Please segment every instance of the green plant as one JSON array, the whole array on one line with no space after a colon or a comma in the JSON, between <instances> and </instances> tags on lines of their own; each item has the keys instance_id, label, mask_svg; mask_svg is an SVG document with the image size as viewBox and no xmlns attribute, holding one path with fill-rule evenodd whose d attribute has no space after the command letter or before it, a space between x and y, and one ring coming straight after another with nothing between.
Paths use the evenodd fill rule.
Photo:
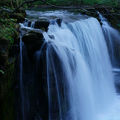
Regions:
<instances>
[{"instance_id":1,"label":"green plant","mask_svg":"<svg viewBox=\"0 0 120 120\"><path fill-rule=\"evenodd\" d=\"M14 43L14 38L13 37L16 31L15 27L16 23L15 25L16 20L14 19L0 19L0 25L1 23L0 28L0 38L3 39L7 40L10 46L11 45Z\"/></svg>"},{"instance_id":2,"label":"green plant","mask_svg":"<svg viewBox=\"0 0 120 120\"><path fill-rule=\"evenodd\" d=\"M4 74L4 71L0 69L0 73Z\"/></svg>"}]
</instances>

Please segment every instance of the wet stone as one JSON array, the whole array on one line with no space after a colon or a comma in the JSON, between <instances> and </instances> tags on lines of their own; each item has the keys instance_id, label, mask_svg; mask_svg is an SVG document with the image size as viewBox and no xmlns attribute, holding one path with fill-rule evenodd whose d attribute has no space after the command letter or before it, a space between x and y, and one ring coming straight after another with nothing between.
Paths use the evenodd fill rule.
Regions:
<instances>
[{"instance_id":1,"label":"wet stone","mask_svg":"<svg viewBox=\"0 0 120 120\"><path fill-rule=\"evenodd\" d=\"M44 31L48 32L46 31L48 31L48 27L50 23L50 22L46 20L47 21L36 21L34 27L34 28L41 29L43 30L44 28Z\"/></svg>"}]
</instances>

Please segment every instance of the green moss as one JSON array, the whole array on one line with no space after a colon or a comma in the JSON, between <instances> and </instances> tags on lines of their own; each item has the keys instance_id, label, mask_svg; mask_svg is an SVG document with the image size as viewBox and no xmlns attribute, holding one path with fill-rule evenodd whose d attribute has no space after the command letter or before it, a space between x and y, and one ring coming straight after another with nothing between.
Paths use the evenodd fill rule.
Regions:
<instances>
[{"instance_id":1,"label":"green moss","mask_svg":"<svg viewBox=\"0 0 120 120\"><path fill-rule=\"evenodd\" d=\"M14 19L0 19L0 39L3 39L9 41L7 42L11 44L8 45L12 45L14 42L14 37L13 36L15 35L16 31L15 27L16 23L15 24L16 20Z\"/></svg>"},{"instance_id":2,"label":"green moss","mask_svg":"<svg viewBox=\"0 0 120 120\"><path fill-rule=\"evenodd\" d=\"M0 14L0 47L0 100L1 104L0 109L0 119L3 120L15 120L15 100L15 88L14 69L14 59L11 65L9 62L9 57L10 59L9 52L10 49L14 44L15 39L17 42L18 38L18 34L19 34L17 27L18 28L17 20L10 17L11 16L7 13L4 13Z\"/></svg>"},{"instance_id":3,"label":"green moss","mask_svg":"<svg viewBox=\"0 0 120 120\"><path fill-rule=\"evenodd\" d=\"M24 12L11 14L7 12L2 11L0 15L0 104L1 102L0 109L0 120L15 120L15 114L16 116L15 109L15 84L14 71L15 73L14 66L15 61L14 52L13 55L11 56L9 56L13 53L10 53L11 50L13 45L17 44L19 41L18 42L19 34L19 24L17 24L21 21L24 21L25 14Z\"/></svg>"}]
</instances>

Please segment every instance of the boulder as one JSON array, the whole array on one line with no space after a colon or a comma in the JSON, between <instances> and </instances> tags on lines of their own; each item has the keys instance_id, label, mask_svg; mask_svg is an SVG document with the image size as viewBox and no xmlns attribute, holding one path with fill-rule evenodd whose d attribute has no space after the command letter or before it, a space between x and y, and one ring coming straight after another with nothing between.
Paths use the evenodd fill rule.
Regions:
<instances>
[{"instance_id":1,"label":"boulder","mask_svg":"<svg viewBox=\"0 0 120 120\"><path fill-rule=\"evenodd\" d=\"M54 39L55 39L54 35L49 35L48 34L49 38Z\"/></svg>"},{"instance_id":2,"label":"boulder","mask_svg":"<svg viewBox=\"0 0 120 120\"><path fill-rule=\"evenodd\" d=\"M8 49L9 41L5 39L0 39L0 65L5 65L7 61L8 57Z\"/></svg>"},{"instance_id":3,"label":"boulder","mask_svg":"<svg viewBox=\"0 0 120 120\"><path fill-rule=\"evenodd\" d=\"M57 20L56 18L56 21L59 26L60 27L61 27L62 19L58 18Z\"/></svg>"},{"instance_id":4,"label":"boulder","mask_svg":"<svg viewBox=\"0 0 120 120\"><path fill-rule=\"evenodd\" d=\"M45 21L41 20L43 21L36 21L34 27L34 28L41 29L47 32L48 31L48 27L50 23L48 20L43 20Z\"/></svg>"},{"instance_id":5,"label":"boulder","mask_svg":"<svg viewBox=\"0 0 120 120\"><path fill-rule=\"evenodd\" d=\"M26 44L33 44L40 43L43 38L43 34L38 32L32 31L31 31L27 33L23 36L22 41Z\"/></svg>"},{"instance_id":6,"label":"boulder","mask_svg":"<svg viewBox=\"0 0 120 120\"><path fill-rule=\"evenodd\" d=\"M4 66L6 63L8 59L8 52L4 51L0 51L0 65Z\"/></svg>"},{"instance_id":7,"label":"boulder","mask_svg":"<svg viewBox=\"0 0 120 120\"><path fill-rule=\"evenodd\" d=\"M36 51L40 49L44 41L44 38L42 33L34 31L31 31L27 33L23 36L22 40L24 43L27 49L27 54L28 52L29 57L32 57L35 52Z\"/></svg>"}]
</instances>

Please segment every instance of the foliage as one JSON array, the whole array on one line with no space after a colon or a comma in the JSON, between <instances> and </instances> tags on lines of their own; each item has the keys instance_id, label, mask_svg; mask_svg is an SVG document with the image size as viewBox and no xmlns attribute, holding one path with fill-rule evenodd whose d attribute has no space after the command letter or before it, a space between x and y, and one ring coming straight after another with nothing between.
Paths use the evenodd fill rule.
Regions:
<instances>
[{"instance_id":1,"label":"foliage","mask_svg":"<svg viewBox=\"0 0 120 120\"><path fill-rule=\"evenodd\" d=\"M120 0L37 0L37 1L33 3L33 4L34 5L37 6L45 4L44 3L40 1L45 1L55 5L77 5L86 4L91 5L98 4L103 5L118 6L120 5L119 2L120 4ZM0 1L0 5L4 5L10 7L11 8L15 8L19 6L19 5L25 1L30 1L28 0L3 0L5 1L1 0ZM32 4L29 4L27 6L31 5L30 6L32 5ZM26 7L25 5L24 7Z\"/></svg>"},{"instance_id":2,"label":"foliage","mask_svg":"<svg viewBox=\"0 0 120 120\"><path fill-rule=\"evenodd\" d=\"M0 73L4 74L4 71L0 69Z\"/></svg>"},{"instance_id":3,"label":"foliage","mask_svg":"<svg viewBox=\"0 0 120 120\"><path fill-rule=\"evenodd\" d=\"M13 8L17 7L24 1L26 0L0 0L0 5L3 6L3 5Z\"/></svg>"},{"instance_id":4,"label":"foliage","mask_svg":"<svg viewBox=\"0 0 120 120\"><path fill-rule=\"evenodd\" d=\"M76 5L81 4L81 0L68 0L70 1L66 0L58 0L60 1L54 0L48 0L48 2L56 5L71 5L75 4Z\"/></svg>"},{"instance_id":5,"label":"foliage","mask_svg":"<svg viewBox=\"0 0 120 120\"><path fill-rule=\"evenodd\" d=\"M118 0L83 0L84 3L89 4L100 4L113 5L117 6L118 4Z\"/></svg>"},{"instance_id":6,"label":"foliage","mask_svg":"<svg viewBox=\"0 0 120 120\"><path fill-rule=\"evenodd\" d=\"M15 39L17 39L17 34L19 34L16 28L18 24L17 25L17 21L14 17L14 19L10 16L12 16L9 12L3 11L0 9L1 10L0 17L0 102L2 103L0 109L0 119L3 120L14 120L15 116L15 103L14 99L15 95L14 76L14 66L15 62L13 61L12 65L11 63L11 59L9 62L10 55L9 57L9 51L13 44ZM6 1L9 2L6 0L4 1L2 1L4 3ZM5 6L7 5L6 3L4 4ZM6 8L8 8L7 6ZM0 2L1 4L1 1Z\"/></svg>"},{"instance_id":7,"label":"foliage","mask_svg":"<svg viewBox=\"0 0 120 120\"><path fill-rule=\"evenodd\" d=\"M87 4L91 5L98 4L109 5L114 6L118 6L119 0L68 0L70 1L66 0L47 0L48 2L53 4L60 5L67 5L65 4L70 5L76 5Z\"/></svg>"},{"instance_id":8,"label":"foliage","mask_svg":"<svg viewBox=\"0 0 120 120\"><path fill-rule=\"evenodd\" d=\"M8 18L4 19L0 18L0 39L8 40L8 44L9 42L11 46L14 42L14 38L13 37L16 32L15 26L16 24L15 25L16 21L15 19L9 19L11 18L7 19Z\"/></svg>"}]
</instances>

